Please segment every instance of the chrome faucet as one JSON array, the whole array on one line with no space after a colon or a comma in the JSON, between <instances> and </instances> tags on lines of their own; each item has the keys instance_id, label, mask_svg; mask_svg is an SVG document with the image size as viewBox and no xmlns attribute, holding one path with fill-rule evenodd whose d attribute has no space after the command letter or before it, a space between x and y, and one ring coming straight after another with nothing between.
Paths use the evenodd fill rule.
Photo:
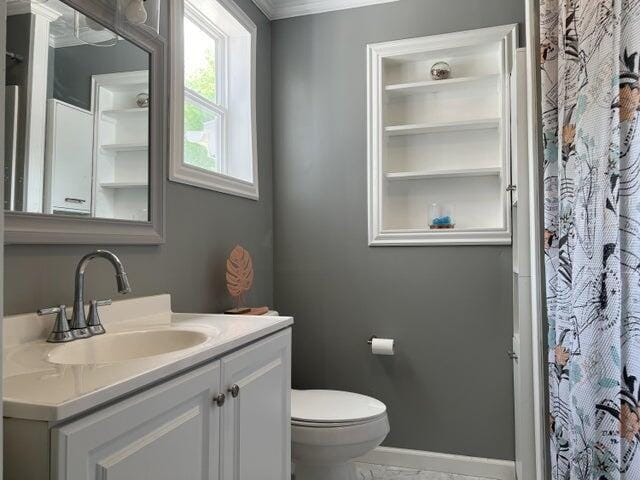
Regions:
<instances>
[{"instance_id":1,"label":"chrome faucet","mask_svg":"<svg viewBox=\"0 0 640 480\"><path fill-rule=\"evenodd\" d=\"M84 283L85 271L89 263L96 258L103 258L110 262L116 271L116 279L118 292L122 294L130 293L131 291L127 275L121 262L117 256L110 251L102 250L97 250L86 255L81 259L76 269L75 278L75 289L73 311L70 327L75 338L86 338L92 336L92 332L87 324L84 306Z\"/></svg>"}]
</instances>

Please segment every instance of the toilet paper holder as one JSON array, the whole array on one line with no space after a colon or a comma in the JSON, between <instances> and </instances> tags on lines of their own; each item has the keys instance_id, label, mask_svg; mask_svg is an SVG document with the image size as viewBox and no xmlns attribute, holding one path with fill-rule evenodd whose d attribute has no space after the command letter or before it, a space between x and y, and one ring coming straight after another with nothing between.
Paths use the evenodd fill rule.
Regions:
<instances>
[{"instance_id":1,"label":"toilet paper holder","mask_svg":"<svg viewBox=\"0 0 640 480\"><path fill-rule=\"evenodd\" d=\"M367 343L368 345L372 345L374 339L379 338L375 335L373 335L368 339Z\"/></svg>"}]
</instances>

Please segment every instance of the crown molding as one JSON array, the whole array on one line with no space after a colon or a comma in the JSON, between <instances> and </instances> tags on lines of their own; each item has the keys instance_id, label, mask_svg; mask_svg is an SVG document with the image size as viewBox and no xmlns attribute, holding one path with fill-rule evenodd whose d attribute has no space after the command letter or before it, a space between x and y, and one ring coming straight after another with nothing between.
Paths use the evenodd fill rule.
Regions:
<instances>
[{"instance_id":1,"label":"crown molding","mask_svg":"<svg viewBox=\"0 0 640 480\"><path fill-rule=\"evenodd\" d=\"M342 10L398 1L399 0L253 0L260 10L271 20L314 14L338 10Z\"/></svg>"},{"instance_id":2,"label":"crown molding","mask_svg":"<svg viewBox=\"0 0 640 480\"><path fill-rule=\"evenodd\" d=\"M31 14L38 15L46 19L47 21L52 22L61 16L61 13L43 4L32 3L27 1L17 0L11 0L7 2L7 16L25 14Z\"/></svg>"}]
</instances>

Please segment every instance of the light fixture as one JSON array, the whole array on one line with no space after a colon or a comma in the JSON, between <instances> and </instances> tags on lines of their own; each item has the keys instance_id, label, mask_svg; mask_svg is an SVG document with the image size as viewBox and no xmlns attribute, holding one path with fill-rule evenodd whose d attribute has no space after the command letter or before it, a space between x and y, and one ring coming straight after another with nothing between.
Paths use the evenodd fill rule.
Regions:
<instances>
[{"instance_id":1,"label":"light fixture","mask_svg":"<svg viewBox=\"0 0 640 480\"><path fill-rule=\"evenodd\" d=\"M89 18L77 11L74 11L74 36L83 43L94 46L101 47L108 47L116 45L118 38L117 34L109 30L99 23Z\"/></svg>"},{"instance_id":2,"label":"light fixture","mask_svg":"<svg viewBox=\"0 0 640 480\"><path fill-rule=\"evenodd\" d=\"M117 0L117 12L116 25L120 27L125 27L129 25L142 29L154 35L158 35L159 29L160 8L161 0Z\"/></svg>"}]
</instances>

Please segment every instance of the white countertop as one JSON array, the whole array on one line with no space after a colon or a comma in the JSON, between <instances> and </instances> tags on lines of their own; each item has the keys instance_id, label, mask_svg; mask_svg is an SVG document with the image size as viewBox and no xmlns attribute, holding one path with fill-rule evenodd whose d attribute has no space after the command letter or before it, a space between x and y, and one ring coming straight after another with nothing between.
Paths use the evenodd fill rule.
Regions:
<instances>
[{"instance_id":1,"label":"white countertop","mask_svg":"<svg viewBox=\"0 0 640 480\"><path fill-rule=\"evenodd\" d=\"M9 417L56 422L61 421L108 402L217 357L291 325L293 321L292 317L209 314L187 314L171 312L169 294L117 302L101 309L101 318L108 333L131 331L166 329L192 330L206 334L208 338L205 342L187 349L155 356L114 363L89 365L60 365L47 361L49 352L60 345L46 343L45 339L51 329L54 318L43 319L32 314L5 317L3 328L3 416Z\"/></svg>"}]
</instances>

